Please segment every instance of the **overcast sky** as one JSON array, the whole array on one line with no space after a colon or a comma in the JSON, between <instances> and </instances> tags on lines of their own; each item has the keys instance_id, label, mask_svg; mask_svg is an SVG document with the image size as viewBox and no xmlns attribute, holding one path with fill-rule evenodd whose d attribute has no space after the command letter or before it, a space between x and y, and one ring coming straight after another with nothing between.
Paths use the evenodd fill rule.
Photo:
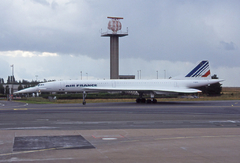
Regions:
<instances>
[{"instance_id":1,"label":"overcast sky","mask_svg":"<svg viewBox=\"0 0 240 163\"><path fill-rule=\"evenodd\" d=\"M120 63L119 65L120 75L138 75L137 71L141 69L141 79L157 79L157 70L159 78L163 78L165 69L167 77L171 76L186 75L200 60L209 60L212 74L217 74L218 77L224 79L223 86L240 86L240 52L239 48L240 44L240 0L139 0L0 0L0 78L4 78L5 82L12 73L10 65L14 64L14 73L16 80L36 80L36 74L38 80L65 79L81 79L81 70L84 79L108 79L110 78L110 42L108 37L101 37L101 32L107 32L108 16L117 16L125 18L121 20L123 33L128 30L128 36L120 38Z\"/></svg>"}]
</instances>

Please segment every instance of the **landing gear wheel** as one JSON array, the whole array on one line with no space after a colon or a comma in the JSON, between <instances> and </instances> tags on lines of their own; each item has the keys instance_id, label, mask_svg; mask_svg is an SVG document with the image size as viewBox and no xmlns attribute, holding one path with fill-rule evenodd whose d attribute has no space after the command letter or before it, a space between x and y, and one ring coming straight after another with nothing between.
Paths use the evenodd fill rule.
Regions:
<instances>
[{"instance_id":1,"label":"landing gear wheel","mask_svg":"<svg viewBox=\"0 0 240 163\"><path fill-rule=\"evenodd\" d=\"M85 101L81 104L86 105L86 102Z\"/></svg>"},{"instance_id":2,"label":"landing gear wheel","mask_svg":"<svg viewBox=\"0 0 240 163\"><path fill-rule=\"evenodd\" d=\"M148 99L147 98L146 103L157 103L157 100L155 99Z\"/></svg>"},{"instance_id":3,"label":"landing gear wheel","mask_svg":"<svg viewBox=\"0 0 240 163\"><path fill-rule=\"evenodd\" d=\"M151 99L147 99L146 102L147 103L152 103Z\"/></svg>"},{"instance_id":4,"label":"landing gear wheel","mask_svg":"<svg viewBox=\"0 0 240 163\"><path fill-rule=\"evenodd\" d=\"M143 97L141 100L141 103L145 103L146 101L145 97L144 99Z\"/></svg>"},{"instance_id":5,"label":"landing gear wheel","mask_svg":"<svg viewBox=\"0 0 240 163\"><path fill-rule=\"evenodd\" d=\"M153 99L152 103L157 103L157 100L155 99Z\"/></svg>"},{"instance_id":6,"label":"landing gear wheel","mask_svg":"<svg viewBox=\"0 0 240 163\"><path fill-rule=\"evenodd\" d=\"M139 99L138 97L136 100L136 103L140 103L141 101L140 97Z\"/></svg>"},{"instance_id":7,"label":"landing gear wheel","mask_svg":"<svg viewBox=\"0 0 240 163\"><path fill-rule=\"evenodd\" d=\"M136 103L145 103L146 99L144 98L137 98L136 101Z\"/></svg>"}]
</instances>

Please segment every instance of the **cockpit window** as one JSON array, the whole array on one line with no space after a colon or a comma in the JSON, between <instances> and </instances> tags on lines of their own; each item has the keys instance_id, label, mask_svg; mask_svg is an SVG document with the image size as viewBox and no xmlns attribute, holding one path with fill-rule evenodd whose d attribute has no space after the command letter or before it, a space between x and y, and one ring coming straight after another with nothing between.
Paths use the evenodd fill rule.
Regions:
<instances>
[{"instance_id":1,"label":"cockpit window","mask_svg":"<svg viewBox=\"0 0 240 163\"><path fill-rule=\"evenodd\" d=\"M44 86L44 84L38 84L38 86Z\"/></svg>"}]
</instances>

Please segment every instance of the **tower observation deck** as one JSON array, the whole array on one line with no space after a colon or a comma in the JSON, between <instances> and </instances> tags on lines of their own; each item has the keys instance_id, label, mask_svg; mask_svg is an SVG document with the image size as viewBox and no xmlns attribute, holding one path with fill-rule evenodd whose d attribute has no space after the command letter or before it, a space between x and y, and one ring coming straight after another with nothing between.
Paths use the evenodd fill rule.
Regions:
<instances>
[{"instance_id":1,"label":"tower observation deck","mask_svg":"<svg viewBox=\"0 0 240 163\"><path fill-rule=\"evenodd\" d=\"M128 35L128 31L126 32L122 32L121 30L122 26L120 21L119 20L124 18L120 17L106 17L110 19L111 19L108 24L108 29L111 30L110 32L108 31L104 33L101 33L101 37L110 37L110 79L119 79L119 37L123 37Z\"/></svg>"}]
</instances>

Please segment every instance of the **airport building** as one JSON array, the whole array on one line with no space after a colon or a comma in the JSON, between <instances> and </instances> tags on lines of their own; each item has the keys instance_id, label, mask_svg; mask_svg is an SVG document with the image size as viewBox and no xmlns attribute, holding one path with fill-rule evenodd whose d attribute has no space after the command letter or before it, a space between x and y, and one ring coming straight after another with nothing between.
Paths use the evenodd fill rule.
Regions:
<instances>
[{"instance_id":1,"label":"airport building","mask_svg":"<svg viewBox=\"0 0 240 163\"><path fill-rule=\"evenodd\" d=\"M135 75L119 75L119 79L135 79Z\"/></svg>"},{"instance_id":2,"label":"airport building","mask_svg":"<svg viewBox=\"0 0 240 163\"><path fill-rule=\"evenodd\" d=\"M3 78L0 78L0 94L8 94L6 95L12 94L20 89L21 89L34 86L38 84L40 82L35 81L29 82L27 80L23 80L18 82L19 81L16 81L14 76L8 76L8 79L5 83Z\"/></svg>"}]
</instances>

